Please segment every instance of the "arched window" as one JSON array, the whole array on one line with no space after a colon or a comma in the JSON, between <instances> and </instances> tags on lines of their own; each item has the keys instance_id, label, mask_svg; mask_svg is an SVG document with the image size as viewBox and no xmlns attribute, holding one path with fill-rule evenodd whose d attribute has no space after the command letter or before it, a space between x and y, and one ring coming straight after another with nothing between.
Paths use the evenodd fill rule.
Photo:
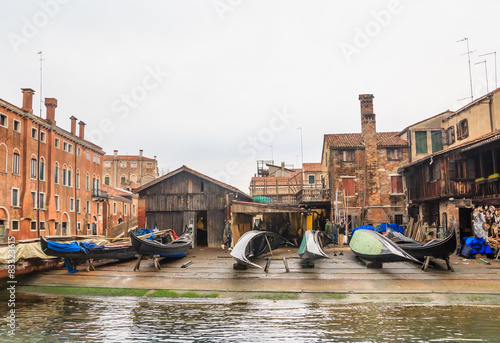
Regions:
<instances>
[{"instance_id":1,"label":"arched window","mask_svg":"<svg viewBox=\"0 0 500 343\"><path fill-rule=\"evenodd\" d=\"M36 179L37 177L37 169L38 161L36 155L32 155L31 158L31 166L30 171L31 169L30 175L31 179Z\"/></svg>"},{"instance_id":2,"label":"arched window","mask_svg":"<svg viewBox=\"0 0 500 343\"><path fill-rule=\"evenodd\" d=\"M68 165L64 164L62 170L62 185L65 186L66 186L68 181L67 182L68 178L67 171L67 166Z\"/></svg>"},{"instance_id":3,"label":"arched window","mask_svg":"<svg viewBox=\"0 0 500 343\"><path fill-rule=\"evenodd\" d=\"M7 152L7 148L6 144L2 143L0 145L0 171L3 172L7 172L7 161L8 157Z\"/></svg>"},{"instance_id":4,"label":"arched window","mask_svg":"<svg viewBox=\"0 0 500 343\"><path fill-rule=\"evenodd\" d=\"M137 176L135 174L131 174L130 177L130 181L135 182L137 182Z\"/></svg>"},{"instance_id":5,"label":"arched window","mask_svg":"<svg viewBox=\"0 0 500 343\"><path fill-rule=\"evenodd\" d=\"M122 175L120 179L120 180L122 184L126 183L126 176L124 175Z\"/></svg>"},{"instance_id":6,"label":"arched window","mask_svg":"<svg viewBox=\"0 0 500 343\"><path fill-rule=\"evenodd\" d=\"M72 167L70 166L68 166L67 173L67 185L68 187L72 187Z\"/></svg>"},{"instance_id":7,"label":"arched window","mask_svg":"<svg viewBox=\"0 0 500 343\"><path fill-rule=\"evenodd\" d=\"M56 160L54 168L54 182L55 184L59 184L59 164Z\"/></svg>"},{"instance_id":8,"label":"arched window","mask_svg":"<svg viewBox=\"0 0 500 343\"><path fill-rule=\"evenodd\" d=\"M79 169L76 169L75 182L75 187L78 189L80 189L80 173Z\"/></svg>"},{"instance_id":9,"label":"arched window","mask_svg":"<svg viewBox=\"0 0 500 343\"><path fill-rule=\"evenodd\" d=\"M104 181L104 182L106 185L110 185L110 178L109 174L106 174L104 178L105 178Z\"/></svg>"},{"instance_id":10,"label":"arched window","mask_svg":"<svg viewBox=\"0 0 500 343\"><path fill-rule=\"evenodd\" d=\"M86 178L86 190L89 191L90 191L90 175L87 171Z\"/></svg>"},{"instance_id":11,"label":"arched window","mask_svg":"<svg viewBox=\"0 0 500 343\"><path fill-rule=\"evenodd\" d=\"M13 156L13 162L12 169L12 173L18 175L20 174L20 154L18 149L14 149Z\"/></svg>"},{"instance_id":12,"label":"arched window","mask_svg":"<svg viewBox=\"0 0 500 343\"><path fill-rule=\"evenodd\" d=\"M45 161L44 157L40 157L39 166L39 178L41 181L45 181Z\"/></svg>"}]
</instances>

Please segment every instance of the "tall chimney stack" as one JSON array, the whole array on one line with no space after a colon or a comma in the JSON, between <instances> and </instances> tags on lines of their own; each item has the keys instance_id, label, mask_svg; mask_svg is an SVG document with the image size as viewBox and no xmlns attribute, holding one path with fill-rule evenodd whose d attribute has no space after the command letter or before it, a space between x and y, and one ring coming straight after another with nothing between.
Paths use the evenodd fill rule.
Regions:
<instances>
[{"instance_id":1,"label":"tall chimney stack","mask_svg":"<svg viewBox=\"0 0 500 343\"><path fill-rule=\"evenodd\" d=\"M84 139L85 125L86 125L83 121L79 121L79 137L82 139Z\"/></svg>"},{"instance_id":2,"label":"tall chimney stack","mask_svg":"<svg viewBox=\"0 0 500 343\"><path fill-rule=\"evenodd\" d=\"M51 124L56 125L55 114L55 110L57 107L57 99L53 98L45 98L45 105L47 108L46 118Z\"/></svg>"},{"instance_id":3,"label":"tall chimney stack","mask_svg":"<svg viewBox=\"0 0 500 343\"><path fill-rule=\"evenodd\" d=\"M72 116L70 117L71 123L71 134L76 135L76 123L78 119L76 117Z\"/></svg>"},{"instance_id":4,"label":"tall chimney stack","mask_svg":"<svg viewBox=\"0 0 500 343\"><path fill-rule=\"evenodd\" d=\"M22 88L23 98L23 102L22 109L23 111L33 113L33 107L32 109L33 100L33 96L35 92L33 89L27 88Z\"/></svg>"}]
</instances>

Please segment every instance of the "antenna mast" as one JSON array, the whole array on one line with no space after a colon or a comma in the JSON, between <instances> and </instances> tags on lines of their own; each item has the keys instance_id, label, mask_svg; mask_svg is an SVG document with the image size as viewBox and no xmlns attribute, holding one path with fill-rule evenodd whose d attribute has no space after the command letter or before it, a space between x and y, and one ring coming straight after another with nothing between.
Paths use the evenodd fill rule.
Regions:
<instances>
[{"instance_id":1,"label":"antenna mast","mask_svg":"<svg viewBox=\"0 0 500 343\"><path fill-rule=\"evenodd\" d=\"M464 37L463 39L456 41L458 42L465 41L467 45L467 53L466 53L468 56L469 74L470 82L471 100L472 101L474 100L473 95L473 91L472 78L471 69L470 54L475 51L470 51L469 46L468 38ZM461 54L464 55L466 54Z\"/></svg>"},{"instance_id":2,"label":"antenna mast","mask_svg":"<svg viewBox=\"0 0 500 343\"><path fill-rule=\"evenodd\" d=\"M497 80L497 72L496 55L496 51L494 52L492 52L480 55L478 56L480 57L494 54L494 58L495 74L495 89L499 88L498 87Z\"/></svg>"}]
</instances>

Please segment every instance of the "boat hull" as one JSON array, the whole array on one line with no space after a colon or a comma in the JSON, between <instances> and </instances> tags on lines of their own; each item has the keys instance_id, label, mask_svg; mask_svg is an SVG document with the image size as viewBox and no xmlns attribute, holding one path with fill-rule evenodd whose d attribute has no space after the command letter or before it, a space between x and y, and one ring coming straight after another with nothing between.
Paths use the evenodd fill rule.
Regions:
<instances>
[{"instance_id":1,"label":"boat hull","mask_svg":"<svg viewBox=\"0 0 500 343\"><path fill-rule=\"evenodd\" d=\"M161 257L178 258L186 256L190 247L191 247L192 241L189 235L185 233L177 239L169 243L164 244L154 241L155 240L142 239L138 237L132 232L130 232L131 241L133 247L136 252L142 255L158 255Z\"/></svg>"},{"instance_id":2,"label":"boat hull","mask_svg":"<svg viewBox=\"0 0 500 343\"><path fill-rule=\"evenodd\" d=\"M95 249L87 253L81 250L80 251L68 252L53 250L48 247L48 241L42 236L40 239L40 244L43 252L48 256L54 256L73 259L76 260L87 260L91 259L95 260L110 259L117 259L121 260L130 259L134 257L136 253L131 244L126 246L110 248L99 249Z\"/></svg>"},{"instance_id":3,"label":"boat hull","mask_svg":"<svg viewBox=\"0 0 500 343\"><path fill-rule=\"evenodd\" d=\"M457 247L457 241L456 234L453 229L452 232L443 240L434 240L429 242L425 244L419 243L411 243L401 244L400 247L407 253L411 255L418 260L423 261L425 257L429 256L440 259L447 259L450 255L454 253Z\"/></svg>"},{"instance_id":4,"label":"boat hull","mask_svg":"<svg viewBox=\"0 0 500 343\"><path fill-rule=\"evenodd\" d=\"M262 268L262 267L250 261L250 257L256 257L269 252L278 248L282 242L287 242L281 236L273 232L253 230L242 235L231 252L231 255L238 263Z\"/></svg>"},{"instance_id":5,"label":"boat hull","mask_svg":"<svg viewBox=\"0 0 500 343\"><path fill-rule=\"evenodd\" d=\"M323 258L328 258L328 257L322 248L327 240L323 232L314 230L315 231L306 231L302 242L299 248L298 254L302 260L308 261L312 261Z\"/></svg>"},{"instance_id":6,"label":"boat hull","mask_svg":"<svg viewBox=\"0 0 500 343\"><path fill-rule=\"evenodd\" d=\"M381 263L410 261L419 262L418 260L404 251L398 246L382 235L374 231L363 229L356 231L349 244L351 249L356 256L367 261Z\"/></svg>"}]
</instances>

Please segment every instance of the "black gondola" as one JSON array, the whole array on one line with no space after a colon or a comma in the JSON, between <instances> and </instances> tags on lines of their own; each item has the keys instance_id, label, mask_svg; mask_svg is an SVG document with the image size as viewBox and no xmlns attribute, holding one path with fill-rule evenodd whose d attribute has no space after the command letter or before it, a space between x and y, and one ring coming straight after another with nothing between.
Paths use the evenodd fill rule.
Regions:
<instances>
[{"instance_id":1,"label":"black gondola","mask_svg":"<svg viewBox=\"0 0 500 343\"><path fill-rule=\"evenodd\" d=\"M421 243L407 243L399 245L404 251L411 255L418 260L422 261L428 256L436 258L441 259L447 260L450 255L454 253L457 247L457 240L455 231L451 230L450 234L446 238L442 240L432 240L425 244Z\"/></svg>"},{"instance_id":2,"label":"black gondola","mask_svg":"<svg viewBox=\"0 0 500 343\"><path fill-rule=\"evenodd\" d=\"M142 255L158 255L161 257L169 257L174 258L183 257L187 255L188 251L192 244L192 236L190 230L186 230L183 235L172 241L167 243L163 243L152 239L142 238L137 237L134 232L130 232L130 234L132 245L136 252Z\"/></svg>"},{"instance_id":3,"label":"black gondola","mask_svg":"<svg viewBox=\"0 0 500 343\"><path fill-rule=\"evenodd\" d=\"M56 250L60 247L69 247L70 245L76 249L78 243L74 242L70 243L63 243L48 241L45 237L41 236L40 241L41 248L44 253L49 256L54 256L72 259L76 265L80 262L90 260L115 259L130 259L134 257L136 253L133 248L130 242L113 244L110 245L100 246L95 249L89 251L82 247L77 251L70 251ZM51 243L57 243L55 244L49 244Z\"/></svg>"}]
</instances>

